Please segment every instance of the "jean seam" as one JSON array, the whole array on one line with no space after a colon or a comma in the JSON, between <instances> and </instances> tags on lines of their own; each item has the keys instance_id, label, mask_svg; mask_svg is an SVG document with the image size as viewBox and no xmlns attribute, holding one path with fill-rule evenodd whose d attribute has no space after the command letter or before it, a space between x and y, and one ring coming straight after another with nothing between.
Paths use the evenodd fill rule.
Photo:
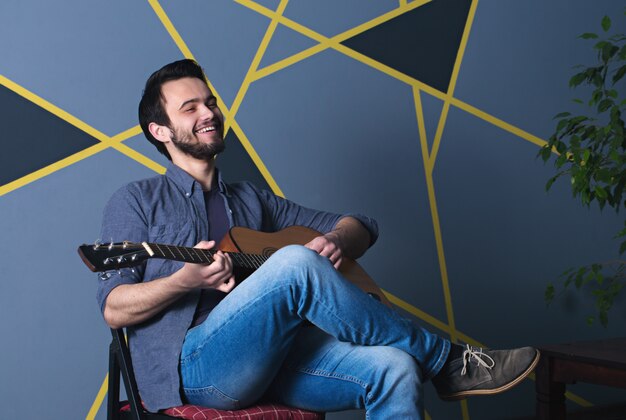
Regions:
<instances>
[{"instance_id":1,"label":"jean seam","mask_svg":"<svg viewBox=\"0 0 626 420\"><path fill-rule=\"evenodd\" d=\"M443 340L443 348L439 356L439 360L435 364L430 370L430 371L425 374L425 378L426 380L430 379L438 373L441 369L446 361L449 354L450 348L450 342L446 340Z\"/></svg>"},{"instance_id":2,"label":"jean seam","mask_svg":"<svg viewBox=\"0 0 626 420\"><path fill-rule=\"evenodd\" d=\"M348 381L356 384L365 389L367 389L368 384L364 381L360 379L350 375L340 374L333 372L322 370L317 369L299 368L295 368L296 371L316 376L324 377L342 380Z\"/></svg>"}]
</instances>

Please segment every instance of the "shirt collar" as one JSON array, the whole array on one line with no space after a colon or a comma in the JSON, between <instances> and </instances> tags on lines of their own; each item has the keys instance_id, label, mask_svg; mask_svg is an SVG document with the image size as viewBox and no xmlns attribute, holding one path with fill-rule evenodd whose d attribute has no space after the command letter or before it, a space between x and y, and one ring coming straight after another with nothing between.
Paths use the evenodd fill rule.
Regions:
<instances>
[{"instance_id":1,"label":"shirt collar","mask_svg":"<svg viewBox=\"0 0 626 420\"><path fill-rule=\"evenodd\" d=\"M202 190L200 184L190 175L181 168L170 162L165 175L182 188L186 195L191 196L196 188ZM228 186L224 181L219 170L216 168L217 183L220 192L228 197L230 197Z\"/></svg>"}]
</instances>

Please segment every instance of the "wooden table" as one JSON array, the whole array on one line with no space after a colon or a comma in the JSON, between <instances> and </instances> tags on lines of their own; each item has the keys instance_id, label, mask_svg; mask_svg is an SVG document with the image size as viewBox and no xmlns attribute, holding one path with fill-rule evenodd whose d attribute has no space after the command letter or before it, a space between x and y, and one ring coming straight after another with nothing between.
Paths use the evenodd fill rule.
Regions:
<instances>
[{"instance_id":1,"label":"wooden table","mask_svg":"<svg viewBox=\"0 0 626 420\"><path fill-rule=\"evenodd\" d=\"M539 346L541 353L541 359L535 371L536 377L536 414L538 419L566 419L565 392L566 385L578 382L584 382L622 388L626 388L626 337L613 339L590 341L583 341L563 344Z\"/></svg>"}]
</instances>

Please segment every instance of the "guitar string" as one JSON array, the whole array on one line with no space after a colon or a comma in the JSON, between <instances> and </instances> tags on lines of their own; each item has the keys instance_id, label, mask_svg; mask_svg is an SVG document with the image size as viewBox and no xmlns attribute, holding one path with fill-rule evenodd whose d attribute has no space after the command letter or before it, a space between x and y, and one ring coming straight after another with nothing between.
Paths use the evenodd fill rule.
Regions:
<instances>
[{"instance_id":1,"label":"guitar string","mask_svg":"<svg viewBox=\"0 0 626 420\"><path fill-rule=\"evenodd\" d=\"M213 252L210 250L205 250L189 247L182 247L176 246L153 243L149 245L155 249L162 258L169 258L169 255L175 259L181 259L184 261L196 262L196 259L205 263L211 263L213 260ZM263 255L257 254L239 253L235 252L229 254L235 263L243 268L254 269L258 269L269 257ZM185 251L187 256L182 252Z\"/></svg>"}]
</instances>

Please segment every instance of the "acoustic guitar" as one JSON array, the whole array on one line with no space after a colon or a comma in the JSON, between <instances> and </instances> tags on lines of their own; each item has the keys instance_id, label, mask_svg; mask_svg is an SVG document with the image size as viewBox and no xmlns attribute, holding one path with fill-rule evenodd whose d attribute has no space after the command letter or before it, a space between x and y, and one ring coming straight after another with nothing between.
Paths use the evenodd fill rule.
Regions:
<instances>
[{"instance_id":1,"label":"acoustic guitar","mask_svg":"<svg viewBox=\"0 0 626 420\"><path fill-rule=\"evenodd\" d=\"M167 259L191 263L202 263L207 264L212 262L215 251L186 247L145 242L139 243L125 241L117 243L84 245L79 246L78 253L83 261L92 272L103 272L136 266L151 258ZM312 229L300 226L293 226L274 233L261 232L242 227L232 227L219 244L218 249L229 254L232 260L237 282L242 280L257 269L276 251L285 246L295 244L303 245L322 234ZM339 270L344 277L374 298L391 307L390 303L380 289L367 273L354 260L343 257Z\"/></svg>"}]
</instances>

